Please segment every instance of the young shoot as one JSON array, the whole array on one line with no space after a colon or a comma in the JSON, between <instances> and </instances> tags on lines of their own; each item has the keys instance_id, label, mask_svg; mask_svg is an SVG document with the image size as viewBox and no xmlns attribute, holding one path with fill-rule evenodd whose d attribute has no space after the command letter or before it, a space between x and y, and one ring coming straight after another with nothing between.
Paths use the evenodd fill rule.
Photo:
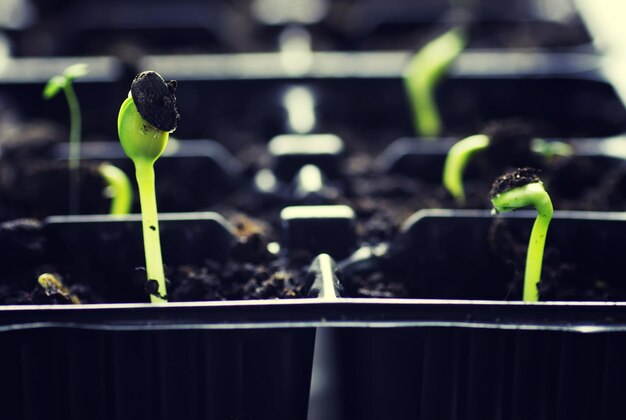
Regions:
<instances>
[{"instance_id":1,"label":"young shoot","mask_svg":"<svg viewBox=\"0 0 626 420\"><path fill-rule=\"evenodd\" d=\"M165 82L161 76L154 72L142 72L134 79L129 96L122 104L118 117L118 134L125 153L134 163L140 198L144 246L147 276L147 289L152 303L167 302L167 295L161 251L154 177L154 163L161 155L166 146L169 134L175 130L180 117L177 110L175 93L176 81Z\"/></svg>"},{"instance_id":2,"label":"young shoot","mask_svg":"<svg viewBox=\"0 0 626 420\"><path fill-rule=\"evenodd\" d=\"M106 196L111 199L110 215L126 215L130 213L132 205L133 193L130 180L122 170L111 164L107 163L103 163L99 165L98 170L107 183L107 187L105 191Z\"/></svg>"},{"instance_id":3,"label":"young shoot","mask_svg":"<svg viewBox=\"0 0 626 420\"><path fill-rule=\"evenodd\" d=\"M64 285L60 277L54 274L48 273L43 273L37 279L38 283L42 288L46 296L61 295L66 299L73 304L81 304L79 297L71 293L69 289Z\"/></svg>"},{"instance_id":4,"label":"young shoot","mask_svg":"<svg viewBox=\"0 0 626 420\"><path fill-rule=\"evenodd\" d=\"M467 37L464 31L458 28L454 28L431 41L413 56L404 71L403 77L412 110L412 118L417 134L422 137L433 138L440 135L442 125L435 98L435 88L449 67L464 49L467 43Z\"/></svg>"},{"instance_id":5,"label":"young shoot","mask_svg":"<svg viewBox=\"0 0 626 420\"><path fill-rule=\"evenodd\" d=\"M571 145L561 141L547 141L540 138L532 139L531 146L531 150L536 153L544 156L549 159L556 157L568 157L573 155L574 151Z\"/></svg>"},{"instance_id":6,"label":"young shoot","mask_svg":"<svg viewBox=\"0 0 626 420\"><path fill-rule=\"evenodd\" d=\"M75 214L79 212L79 177L80 155L81 125L81 115L80 106L72 84L74 80L87 74L89 70L87 64L75 64L65 69L61 75L53 76L47 83L43 91L43 97L48 100L56 96L61 90L64 92L70 113L70 130L68 166L70 183L69 186L69 208L70 214Z\"/></svg>"},{"instance_id":7,"label":"young shoot","mask_svg":"<svg viewBox=\"0 0 626 420\"><path fill-rule=\"evenodd\" d=\"M472 156L476 153L487 148L490 143L489 137L483 134L478 134L466 138L454 144L450 149L448 153L444 164L443 179L444 186L459 205L465 203L465 194L463 182L463 175L468 164Z\"/></svg>"},{"instance_id":8,"label":"young shoot","mask_svg":"<svg viewBox=\"0 0 626 420\"><path fill-rule=\"evenodd\" d=\"M443 172L443 185L459 205L464 204L466 199L463 181L465 171L470 161L474 155L487 149L495 149L496 144L503 156L510 159L514 154L518 161L521 156L526 156L528 150L536 154L550 159L556 156L571 156L573 152L572 148L569 144L558 141L547 141L537 138L532 138L528 134L528 139L524 139L525 134L513 134L505 132L516 129L514 125L498 130L486 130L486 133L470 136L454 144L450 149L445 160Z\"/></svg>"},{"instance_id":9,"label":"young shoot","mask_svg":"<svg viewBox=\"0 0 626 420\"><path fill-rule=\"evenodd\" d=\"M496 212L509 212L521 208L531 206L535 208L538 213L531 232L527 253L523 293L523 300L527 302L538 302L538 284L540 280L545 242L549 225L553 214L553 208L551 200L535 170L530 168L524 168L501 176L496 179L492 187L490 194L491 201Z\"/></svg>"}]
</instances>

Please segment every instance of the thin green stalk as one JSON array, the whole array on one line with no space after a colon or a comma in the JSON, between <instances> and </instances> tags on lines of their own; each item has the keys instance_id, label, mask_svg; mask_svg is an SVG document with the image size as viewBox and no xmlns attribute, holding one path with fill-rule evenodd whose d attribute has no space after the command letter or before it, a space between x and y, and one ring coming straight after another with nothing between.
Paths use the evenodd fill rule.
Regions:
<instances>
[{"instance_id":1,"label":"thin green stalk","mask_svg":"<svg viewBox=\"0 0 626 420\"><path fill-rule=\"evenodd\" d=\"M532 206L536 208L538 214L532 229L528 247L524 280L523 301L534 302L538 301L538 291L537 287L541 277L544 248L548 229L553 213L553 208L551 200L544 187L542 182L533 182L523 186L511 189L505 192L496 195L491 199L495 210L499 212L509 212L523 207Z\"/></svg>"},{"instance_id":2,"label":"thin green stalk","mask_svg":"<svg viewBox=\"0 0 626 420\"><path fill-rule=\"evenodd\" d=\"M111 199L111 205L109 214L114 215L126 215L130 213L132 207L133 193L130 181L124 172L115 166L108 163L103 163L98 168L100 173L108 184L107 189L107 194Z\"/></svg>"},{"instance_id":3,"label":"thin green stalk","mask_svg":"<svg viewBox=\"0 0 626 420\"><path fill-rule=\"evenodd\" d=\"M147 275L149 281L154 280L158 283L158 297L151 293L150 298L152 303L159 303L166 302L167 298L161 298L167 296L161 249L157 206L155 190L155 180L153 162L143 161L140 160L135 162L136 174L140 198L142 217L142 225Z\"/></svg>"},{"instance_id":4,"label":"thin green stalk","mask_svg":"<svg viewBox=\"0 0 626 420\"><path fill-rule=\"evenodd\" d=\"M465 32L458 28L454 28L430 42L414 55L405 69L403 77L406 90L408 94L412 111L412 118L417 134L422 137L433 138L440 135L442 124L435 97L435 88L449 67L464 49L467 43Z\"/></svg>"},{"instance_id":5,"label":"thin green stalk","mask_svg":"<svg viewBox=\"0 0 626 420\"><path fill-rule=\"evenodd\" d=\"M444 164L443 179L443 185L448 191L458 204L465 204L465 194L463 180L465 170L472 156L476 153L489 147L490 143L489 137L483 134L478 134L466 138L454 144L450 149L448 153Z\"/></svg>"},{"instance_id":6,"label":"thin green stalk","mask_svg":"<svg viewBox=\"0 0 626 420\"><path fill-rule=\"evenodd\" d=\"M68 165L69 179L69 210L70 214L79 214L80 180L79 170L80 166L81 115L80 106L72 84L74 80L87 74L89 70L86 64L79 63L66 68L62 74L54 76L49 80L44 88L43 95L44 99L50 99L54 97L63 89L70 113L70 141Z\"/></svg>"},{"instance_id":7,"label":"thin green stalk","mask_svg":"<svg viewBox=\"0 0 626 420\"><path fill-rule=\"evenodd\" d=\"M70 182L69 191L70 202L69 204L70 214L75 214L79 213L80 179L79 173L80 163L81 115L80 106L77 97L73 88L72 83L66 83L63 88L69 108L71 121L70 130L69 155L68 165Z\"/></svg>"}]
</instances>

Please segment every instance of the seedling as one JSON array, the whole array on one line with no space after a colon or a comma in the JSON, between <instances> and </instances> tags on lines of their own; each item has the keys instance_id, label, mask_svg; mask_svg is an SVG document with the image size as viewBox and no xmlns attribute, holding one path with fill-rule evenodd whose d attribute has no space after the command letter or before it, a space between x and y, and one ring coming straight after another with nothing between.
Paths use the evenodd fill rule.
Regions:
<instances>
[{"instance_id":1,"label":"seedling","mask_svg":"<svg viewBox=\"0 0 626 420\"><path fill-rule=\"evenodd\" d=\"M150 295L152 303L167 302L166 288L161 251L154 177L154 163L161 155L166 146L169 134L175 130L180 117L177 110L175 93L176 81L165 82L161 76L154 72L142 72L134 79L129 96L121 106L118 117L118 134L125 153L134 163L140 199L146 268L148 281L146 289Z\"/></svg>"},{"instance_id":2,"label":"seedling","mask_svg":"<svg viewBox=\"0 0 626 420\"><path fill-rule=\"evenodd\" d=\"M466 138L454 144L450 149L448 153L444 164L443 179L443 183L445 187L458 204L463 204L465 201L465 194L463 182L463 175L468 164L472 156L479 151L486 149L490 143L489 137L483 134L478 134Z\"/></svg>"},{"instance_id":3,"label":"seedling","mask_svg":"<svg viewBox=\"0 0 626 420\"><path fill-rule=\"evenodd\" d=\"M42 288L47 296L57 295L61 295L73 304L81 304L79 297L71 293L69 289L64 285L60 277L54 274L48 273L43 273L37 279L38 283Z\"/></svg>"},{"instance_id":4,"label":"seedling","mask_svg":"<svg viewBox=\"0 0 626 420\"><path fill-rule=\"evenodd\" d=\"M553 214L553 208L551 200L535 170L530 168L525 168L500 176L495 180L490 193L491 201L496 212L510 212L523 207L532 206L538 211L531 233L527 253L524 281L523 300L529 302L538 302L538 284L540 280L545 242L549 225Z\"/></svg>"},{"instance_id":5,"label":"seedling","mask_svg":"<svg viewBox=\"0 0 626 420\"><path fill-rule=\"evenodd\" d=\"M483 151L493 145L492 139L489 135L483 134L478 134L466 138L454 144L450 149L445 160L443 172L443 185L459 205L465 204L465 194L463 180L465 171L469 162L476 153ZM571 146L564 142L552 141L548 142L542 139L530 139L530 150L549 159L558 156L570 156L573 152ZM511 152L516 152L512 148Z\"/></svg>"},{"instance_id":6,"label":"seedling","mask_svg":"<svg viewBox=\"0 0 626 420\"><path fill-rule=\"evenodd\" d=\"M409 97L413 121L417 134L422 137L433 138L440 135L442 124L435 98L435 88L449 67L464 49L467 43L467 37L464 31L459 28L454 28L431 41L413 56L406 68L403 75L405 87Z\"/></svg>"},{"instance_id":7,"label":"seedling","mask_svg":"<svg viewBox=\"0 0 626 420\"><path fill-rule=\"evenodd\" d=\"M107 183L108 185L105 192L107 197L111 198L111 205L109 214L114 215L125 215L130 213L132 205L133 193L130 181L124 172L112 164L106 163L99 164L98 170Z\"/></svg>"},{"instance_id":8,"label":"seedling","mask_svg":"<svg viewBox=\"0 0 626 420\"><path fill-rule=\"evenodd\" d=\"M89 70L87 64L77 64L67 67L62 74L54 76L47 82L43 92L43 97L48 100L54 97L63 89L69 109L70 115L70 140L68 166L70 183L69 186L69 206L70 214L76 214L79 210L79 177L80 155L81 125L81 115L80 106L72 84L74 80L87 74Z\"/></svg>"}]
</instances>

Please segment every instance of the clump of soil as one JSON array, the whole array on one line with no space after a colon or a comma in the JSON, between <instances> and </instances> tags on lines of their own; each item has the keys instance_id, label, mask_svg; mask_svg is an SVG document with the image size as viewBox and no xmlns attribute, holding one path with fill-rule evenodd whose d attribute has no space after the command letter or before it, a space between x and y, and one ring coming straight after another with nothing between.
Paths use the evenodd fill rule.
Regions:
<instances>
[{"instance_id":1,"label":"clump of soil","mask_svg":"<svg viewBox=\"0 0 626 420\"><path fill-rule=\"evenodd\" d=\"M500 176L493 183L489 196L492 200L496 196L510 190L530 184L530 183L541 182L536 169L532 168L520 168L513 172L507 173Z\"/></svg>"}]
</instances>

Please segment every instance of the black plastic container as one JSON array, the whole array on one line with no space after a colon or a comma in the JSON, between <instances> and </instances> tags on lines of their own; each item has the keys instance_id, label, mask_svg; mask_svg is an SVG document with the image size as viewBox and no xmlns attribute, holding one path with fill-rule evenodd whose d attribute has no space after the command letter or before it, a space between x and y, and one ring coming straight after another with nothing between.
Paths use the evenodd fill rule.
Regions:
<instances>
[{"instance_id":1,"label":"black plastic container","mask_svg":"<svg viewBox=\"0 0 626 420\"><path fill-rule=\"evenodd\" d=\"M356 137L364 146L371 142L378 151L395 138L414 134L401 74L410 54L403 52L381 53L312 53L310 65L298 73L291 73L280 54L191 55L146 57L139 67L159 71L165 78L178 80L178 103L184 122L177 131L179 138L212 138L235 152L252 141L264 142L285 131L286 116L284 95L292 86L309 88L314 98L317 117L314 131L337 134L345 140ZM448 78L441 83L436 95L447 134L469 135L482 128L486 121L514 116L544 123L545 127L535 134L545 136L597 137L619 134L626 131L626 111L619 95L605 75L606 69L598 56L584 53L503 53L475 51L463 54L452 68ZM85 135L96 133L116 139L115 126L107 123L116 119L120 98L126 97L132 74L126 74L120 62L114 59L90 58L84 60L93 70L89 77L77 81L76 89L83 108ZM51 118L59 122L68 121L66 106L41 100L41 91L47 79L77 61L69 59L13 59L0 74L0 91L10 99L19 114L31 118Z\"/></svg>"},{"instance_id":2,"label":"black plastic container","mask_svg":"<svg viewBox=\"0 0 626 420\"><path fill-rule=\"evenodd\" d=\"M167 148L155 164L157 198L160 212L184 212L205 210L218 203L230 192L243 188L247 185L246 180L242 178L243 165L220 144L211 140L177 140L169 139ZM135 174L133 163L126 155L119 142L89 142L81 145L81 158L88 161L107 162L123 170L131 180L134 180ZM50 158L67 159L69 146L65 143L57 145L52 149ZM135 188L133 212L140 212L139 199L135 181L131 181Z\"/></svg>"},{"instance_id":3,"label":"black plastic container","mask_svg":"<svg viewBox=\"0 0 626 420\"><path fill-rule=\"evenodd\" d=\"M284 132L284 95L292 86L308 87L314 96L317 117L316 132L337 134L349 143L348 137L357 138L364 144L377 142L383 145L400 136L412 134L409 108L401 75L410 55L404 52L381 53L313 53L308 67L298 74L290 74L279 54L146 57L142 65L179 81L179 102L181 113L191 113L197 109L208 109L204 119L191 121L180 128L180 136L191 138L201 136L228 142L241 138L266 140ZM437 98L447 134L470 134L481 128L487 121L515 116L545 123L537 135L588 137L614 135L626 131L626 110L614 88L604 74L603 65L596 55L579 53L500 53L485 51L472 51L461 55L437 91ZM225 123L237 120L237 130Z\"/></svg>"},{"instance_id":4,"label":"black plastic container","mask_svg":"<svg viewBox=\"0 0 626 420\"><path fill-rule=\"evenodd\" d=\"M406 137L395 140L380 154L376 162L377 170L383 173L400 174L406 176L420 179L435 183L441 183L445 160L450 149L460 139L454 138L431 139L424 141L418 138ZM573 139L566 142L572 146L573 155L566 159L576 159L581 158L590 159L604 165L608 168L620 164L626 164L626 137L621 135L610 138ZM468 177L473 176L471 162L468 168ZM547 139L553 141L558 139Z\"/></svg>"},{"instance_id":5,"label":"black plastic container","mask_svg":"<svg viewBox=\"0 0 626 420\"><path fill-rule=\"evenodd\" d=\"M12 41L12 53L18 56L31 56L115 54L126 57L143 53L183 52L274 51L279 47L280 32L291 25L299 25L311 32L315 50L394 49L414 49L430 37L437 28L466 22L468 13L473 15L477 29L474 37L492 47L527 47L559 48L589 44L590 37L571 3L563 2L551 8L532 1L478 2L471 5L450 5L444 1L414 2L390 1L340 1L317 0L305 7L287 2L270 3L260 0L232 2L221 0L205 1L191 0L177 1L136 1L132 2L89 0L80 2L17 2L9 14L27 16L21 21L0 22L0 28L4 26ZM135 18L141 13L142 19Z\"/></svg>"},{"instance_id":6,"label":"black plastic container","mask_svg":"<svg viewBox=\"0 0 626 420\"><path fill-rule=\"evenodd\" d=\"M290 305L277 301L248 301L175 303L159 306L138 303L65 306L0 306L0 328L3 374L0 382L3 419L134 419L141 418L170 419L190 418L223 419L306 419L315 331L311 326L297 328L290 318ZM52 217L44 226L44 244L56 261L78 260L96 267L108 266L108 273L132 271L143 263L139 217L133 216L116 220L101 216ZM161 215L165 260L171 264L200 262L206 258L223 259L228 254L232 237L222 219L213 213ZM112 278L112 287L125 288Z\"/></svg>"},{"instance_id":7,"label":"black plastic container","mask_svg":"<svg viewBox=\"0 0 626 420\"><path fill-rule=\"evenodd\" d=\"M507 297L507 270L490 255L487 237L493 218L487 211L426 210L417 213L408 223L402 242L416 276L421 272L435 273L423 279L424 298L464 300L346 299L346 306L363 305L358 315L345 316L355 321L349 328L336 330L338 359L345 419L553 419L624 418L626 410L618 396L625 391L626 365L618 355L625 350L625 304L612 302L541 302L533 304L495 300ZM608 282L616 280L625 243L626 219L622 213L557 212L550 228L547 245L560 251L565 261L576 261L586 267L597 267L597 276ZM514 234L527 239L534 216L526 212L505 217Z\"/></svg>"}]
</instances>

